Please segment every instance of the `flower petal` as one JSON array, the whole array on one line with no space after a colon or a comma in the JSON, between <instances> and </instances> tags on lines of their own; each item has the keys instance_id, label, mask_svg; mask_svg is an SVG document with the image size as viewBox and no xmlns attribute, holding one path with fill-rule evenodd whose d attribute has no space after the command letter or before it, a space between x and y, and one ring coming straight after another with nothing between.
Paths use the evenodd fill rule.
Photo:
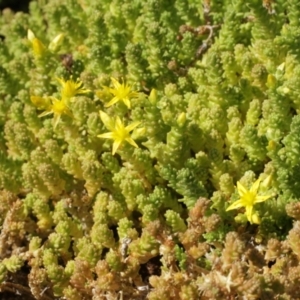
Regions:
<instances>
[{"instance_id":1,"label":"flower petal","mask_svg":"<svg viewBox=\"0 0 300 300\"><path fill-rule=\"evenodd\" d=\"M129 132L131 131L140 124L142 123L138 121L137 121L135 122L134 122L127 126L126 127L125 129Z\"/></svg>"},{"instance_id":2,"label":"flower petal","mask_svg":"<svg viewBox=\"0 0 300 300\"><path fill-rule=\"evenodd\" d=\"M100 117L102 121L107 128L108 129L112 131L114 130L114 124L115 122L104 112L100 110L99 113L100 113Z\"/></svg>"},{"instance_id":3,"label":"flower petal","mask_svg":"<svg viewBox=\"0 0 300 300\"><path fill-rule=\"evenodd\" d=\"M152 105L156 105L157 101L157 90L153 89L152 89L149 96L148 97L148 98Z\"/></svg>"},{"instance_id":4,"label":"flower petal","mask_svg":"<svg viewBox=\"0 0 300 300\"><path fill-rule=\"evenodd\" d=\"M62 85L63 88L65 85L65 81L62 79L58 77L54 78Z\"/></svg>"},{"instance_id":5,"label":"flower petal","mask_svg":"<svg viewBox=\"0 0 300 300\"><path fill-rule=\"evenodd\" d=\"M126 106L130 109L131 108L131 104L129 99L126 97L127 98L123 98L123 101Z\"/></svg>"},{"instance_id":6,"label":"flower petal","mask_svg":"<svg viewBox=\"0 0 300 300\"><path fill-rule=\"evenodd\" d=\"M128 96L130 98L136 98L141 94L139 92L131 91Z\"/></svg>"},{"instance_id":7,"label":"flower petal","mask_svg":"<svg viewBox=\"0 0 300 300\"><path fill-rule=\"evenodd\" d=\"M72 118L74 118L74 116L71 111L67 108L66 108L64 112L65 114Z\"/></svg>"},{"instance_id":8,"label":"flower petal","mask_svg":"<svg viewBox=\"0 0 300 300\"><path fill-rule=\"evenodd\" d=\"M61 116L59 115L54 115L54 120L53 118L54 124L54 130L56 128L60 120Z\"/></svg>"},{"instance_id":9,"label":"flower petal","mask_svg":"<svg viewBox=\"0 0 300 300\"><path fill-rule=\"evenodd\" d=\"M256 196L254 203L258 203L263 202L272 197L274 195L266 195L264 196Z\"/></svg>"},{"instance_id":10,"label":"flower petal","mask_svg":"<svg viewBox=\"0 0 300 300\"><path fill-rule=\"evenodd\" d=\"M233 209L237 209L244 206L242 199L240 199L236 201L227 208L226 211L233 210Z\"/></svg>"},{"instance_id":11,"label":"flower petal","mask_svg":"<svg viewBox=\"0 0 300 300\"><path fill-rule=\"evenodd\" d=\"M117 131L121 131L119 130L123 131L125 129L123 124L119 116L117 116L115 120L115 130Z\"/></svg>"},{"instance_id":12,"label":"flower petal","mask_svg":"<svg viewBox=\"0 0 300 300\"><path fill-rule=\"evenodd\" d=\"M252 214L252 223L255 224L260 224L261 222L259 217L257 213L255 212L253 213Z\"/></svg>"},{"instance_id":13,"label":"flower petal","mask_svg":"<svg viewBox=\"0 0 300 300\"><path fill-rule=\"evenodd\" d=\"M39 117L41 117L54 113L53 111L44 111L43 113L39 114L38 118Z\"/></svg>"},{"instance_id":14,"label":"flower petal","mask_svg":"<svg viewBox=\"0 0 300 300\"><path fill-rule=\"evenodd\" d=\"M118 97L114 97L114 98L109 101L109 102L105 104L105 107L109 107L118 102L119 100L119 98Z\"/></svg>"},{"instance_id":15,"label":"flower petal","mask_svg":"<svg viewBox=\"0 0 300 300\"><path fill-rule=\"evenodd\" d=\"M112 77L110 78L115 88L115 89L119 89L121 86L121 84L114 78Z\"/></svg>"},{"instance_id":16,"label":"flower petal","mask_svg":"<svg viewBox=\"0 0 300 300\"><path fill-rule=\"evenodd\" d=\"M252 225L252 216L253 206L246 206L246 215L248 220Z\"/></svg>"},{"instance_id":17,"label":"flower petal","mask_svg":"<svg viewBox=\"0 0 300 300\"><path fill-rule=\"evenodd\" d=\"M122 141L118 140L116 140L113 144L112 154L114 155L119 147Z\"/></svg>"},{"instance_id":18,"label":"flower petal","mask_svg":"<svg viewBox=\"0 0 300 300\"><path fill-rule=\"evenodd\" d=\"M104 138L113 139L113 134L114 136L113 132L109 132L107 133L102 134L96 136L99 136L97 137Z\"/></svg>"},{"instance_id":19,"label":"flower petal","mask_svg":"<svg viewBox=\"0 0 300 300\"><path fill-rule=\"evenodd\" d=\"M51 105L50 100L48 97L44 98L45 97L35 96L30 96L30 98L31 102L35 105L37 109L42 110L40 109L48 110Z\"/></svg>"},{"instance_id":20,"label":"flower petal","mask_svg":"<svg viewBox=\"0 0 300 300\"><path fill-rule=\"evenodd\" d=\"M30 42L32 42L32 46L34 55L37 57L39 57L43 55L45 51L45 47L41 41L39 39L35 38Z\"/></svg>"},{"instance_id":21,"label":"flower petal","mask_svg":"<svg viewBox=\"0 0 300 300\"><path fill-rule=\"evenodd\" d=\"M28 28L27 35L28 40L32 42L33 40L34 38L35 40L35 36L33 32L29 29Z\"/></svg>"},{"instance_id":22,"label":"flower petal","mask_svg":"<svg viewBox=\"0 0 300 300\"><path fill-rule=\"evenodd\" d=\"M135 142L131 137L127 138L126 137L126 141L133 146L137 148L138 148L138 146Z\"/></svg>"},{"instance_id":23,"label":"flower petal","mask_svg":"<svg viewBox=\"0 0 300 300\"><path fill-rule=\"evenodd\" d=\"M238 180L237 185L238 192L241 197L248 192L246 188L245 188Z\"/></svg>"},{"instance_id":24,"label":"flower petal","mask_svg":"<svg viewBox=\"0 0 300 300\"><path fill-rule=\"evenodd\" d=\"M55 51L57 48L61 43L63 39L64 35L65 34L61 33L56 36L54 38L50 43L48 47L49 50L51 51Z\"/></svg>"},{"instance_id":25,"label":"flower petal","mask_svg":"<svg viewBox=\"0 0 300 300\"><path fill-rule=\"evenodd\" d=\"M261 183L261 178L258 178L253 184L250 189L250 193L251 192L255 194L257 193L259 187L260 181Z\"/></svg>"}]
</instances>

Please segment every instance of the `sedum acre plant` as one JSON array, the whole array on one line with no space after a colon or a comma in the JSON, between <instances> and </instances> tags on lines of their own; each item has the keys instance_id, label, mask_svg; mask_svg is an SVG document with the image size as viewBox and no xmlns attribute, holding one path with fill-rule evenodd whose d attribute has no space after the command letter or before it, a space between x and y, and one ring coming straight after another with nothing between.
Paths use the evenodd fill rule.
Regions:
<instances>
[{"instance_id":1,"label":"sedum acre plant","mask_svg":"<svg viewBox=\"0 0 300 300\"><path fill-rule=\"evenodd\" d=\"M131 299L167 300L176 299L299 299L300 227L300 100L300 58L299 53L300 1L230 0L169 1L163 0L110 1L78 0L31 0L28 14L3 9L0 18L0 248L0 289L6 299L21 294L24 299L66 299L70 300Z\"/></svg>"}]
</instances>

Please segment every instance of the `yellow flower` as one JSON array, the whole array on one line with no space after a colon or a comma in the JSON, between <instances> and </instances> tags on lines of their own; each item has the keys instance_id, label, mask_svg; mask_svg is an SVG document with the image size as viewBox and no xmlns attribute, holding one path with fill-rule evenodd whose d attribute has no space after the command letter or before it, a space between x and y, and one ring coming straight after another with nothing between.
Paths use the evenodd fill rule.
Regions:
<instances>
[{"instance_id":1,"label":"yellow flower","mask_svg":"<svg viewBox=\"0 0 300 300\"><path fill-rule=\"evenodd\" d=\"M111 78L114 88L110 88L106 87L110 93L114 95L113 99L112 99L104 106L108 107L118 102L119 101L123 101L125 105L129 108L131 107L130 99L138 97L139 93L131 90L131 87L123 82L122 84L118 82L115 78Z\"/></svg>"},{"instance_id":2,"label":"yellow flower","mask_svg":"<svg viewBox=\"0 0 300 300\"><path fill-rule=\"evenodd\" d=\"M39 96L30 96L30 98L31 102L35 105L37 109L42 110L48 110L51 105L51 101L49 97L44 97L46 98Z\"/></svg>"},{"instance_id":3,"label":"yellow flower","mask_svg":"<svg viewBox=\"0 0 300 300\"><path fill-rule=\"evenodd\" d=\"M43 44L39 39L35 37L34 33L29 29L27 35L28 39L32 44L33 51L35 56L39 57L41 56L45 53L46 49L46 48Z\"/></svg>"},{"instance_id":4,"label":"yellow flower","mask_svg":"<svg viewBox=\"0 0 300 300\"><path fill-rule=\"evenodd\" d=\"M157 102L157 91L156 89L152 89L148 98L151 103L151 104L155 105Z\"/></svg>"},{"instance_id":5,"label":"yellow flower","mask_svg":"<svg viewBox=\"0 0 300 300\"><path fill-rule=\"evenodd\" d=\"M51 52L55 52L58 47L61 43L64 37L64 34L61 33L54 37L54 38L50 43L48 46L48 48Z\"/></svg>"},{"instance_id":6,"label":"yellow flower","mask_svg":"<svg viewBox=\"0 0 300 300\"><path fill-rule=\"evenodd\" d=\"M254 223L259 225L260 221L258 214L255 212L254 208L254 204L262 202L272 197L272 195L262 196L258 196L257 194L261 179L259 177L254 183L250 189L251 190L247 190L240 182L237 182L237 186L238 192L240 196L240 199L236 201L227 208L226 211L237 209L243 207L245 207L246 211L245 213L248 220L252 225Z\"/></svg>"},{"instance_id":7,"label":"yellow flower","mask_svg":"<svg viewBox=\"0 0 300 300\"><path fill-rule=\"evenodd\" d=\"M64 100L59 100L53 97L51 97L52 105L50 105L48 109L44 112L39 115L39 117L42 117L50 114L54 114L54 128L56 128L56 127L59 122L62 115L65 114L71 117L73 117L73 116L68 106Z\"/></svg>"},{"instance_id":8,"label":"yellow flower","mask_svg":"<svg viewBox=\"0 0 300 300\"><path fill-rule=\"evenodd\" d=\"M125 127L120 118L118 117L117 116L115 121L108 116L105 112L101 111L100 112L100 117L104 124L111 132L106 133L99 135L98 136L98 137L103 138L113 139L114 141L113 145L112 154L114 155L119 147L122 143L122 142L127 141L127 142L135 147L139 147L138 146L132 138L131 139L130 133L132 130L140 124L140 122L135 122Z\"/></svg>"},{"instance_id":9,"label":"yellow flower","mask_svg":"<svg viewBox=\"0 0 300 300\"><path fill-rule=\"evenodd\" d=\"M90 92L89 90L83 88L83 84L81 81L77 80L76 82L71 79L67 80L66 81L60 78L56 78L62 86L61 95L62 95L62 99L67 100L71 99L72 98L77 95L84 94Z\"/></svg>"},{"instance_id":10,"label":"yellow flower","mask_svg":"<svg viewBox=\"0 0 300 300\"><path fill-rule=\"evenodd\" d=\"M29 29L28 28L27 36L28 40L32 43L32 46L34 54L36 57L40 57L44 55L47 49L41 41L37 38L36 38L34 33ZM49 50L51 51L55 51L56 49L62 41L63 37L63 34L58 34L50 43L48 47Z\"/></svg>"}]
</instances>

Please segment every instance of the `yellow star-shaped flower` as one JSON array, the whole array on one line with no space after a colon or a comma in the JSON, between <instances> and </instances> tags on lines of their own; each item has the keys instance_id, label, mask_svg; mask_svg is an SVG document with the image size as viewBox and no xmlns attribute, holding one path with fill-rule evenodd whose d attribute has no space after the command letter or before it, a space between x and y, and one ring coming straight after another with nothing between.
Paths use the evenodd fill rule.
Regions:
<instances>
[{"instance_id":1,"label":"yellow star-shaped flower","mask_svg":"<svg viewBox=\"0 0 300 300\"><path fill-rule=\"evenodd\" d=\"M240 196L240 199L236 201L227 208L226 211L237 209L243 207L245 207L246 211L245 213L248 220L251 224L259 224L260 220L258 214L255 212L254 207L255 204L258 203L265 201L271 197L273 196L271 195L261 196L257 195L261 179L259 177L254 183L250 189L251 190L247 190L240 182L237 182L237 189Z\"/></svg>"},{"instance_id":2,"label":"yellow star-shaped flower","mask_svg":"<svg viewBox=\"0 0 300 300\"><path fill-rule=\"evenodd\" d=\"M78 81L73 81L72 79L66 80L66 81L60 78L55 78L58 80L62 87L61 93L62 97L62 99L67 100L67 101L74 97L74 96L84 94L90 92L89 90L83 88L83 84L81 81L77 80Z\"/></svg>"},{"instance_id":3,"label":"yellow star-shaped flower","mask_svg":"<svg viewBox=\"0 0 300 300\"><path fill-rule=\"evenodd\" d=\"M106 133L99 135L98 136L98 137L103 138L113 139L114 141L112 150L112 154L114 155L121 144L125 141L134 146L134 147L138 147L138 146L132 138L131 139L130 133L132 130L140 124L140 122L135 122L125 127L120 118L118 117L114 120L108 116L105 112L101 111L100 112L100 117L104 124L111 132Z\"/></svg>"},{"instance_id":4,"label":"yellow star-shaped flower","mask_svg":"<svg viewBox=\"0 0 300 300\"><path fill-rule=\"evenodd\" d=\"M54 127L55 129L60 120L62 115L65 114L71 117L73 117L73 116L67 104L63 100L59 100L53 97L51 97L52 105L49 106L47 110L40 114L39 117L42 117L50 114L54 114Z\"/></svg>"},{"instance_id":5,"label":"yellow star-shaped flower","mask_svg":"<svg viewBox=\"0 0 300 300\"><path fill-rule=\"evenodd\" d=\"M104 87L107 88L110 93L114 95L113 99L112 99L104 106L108 107L111 106L119 101L123 101L125 105L129 108L131 107L130 99L138 97L139 93L131 90L131 87L123 82L122 84L118 82L115 78L111 78L114 88Z\"/></svg>"}]
</instances>

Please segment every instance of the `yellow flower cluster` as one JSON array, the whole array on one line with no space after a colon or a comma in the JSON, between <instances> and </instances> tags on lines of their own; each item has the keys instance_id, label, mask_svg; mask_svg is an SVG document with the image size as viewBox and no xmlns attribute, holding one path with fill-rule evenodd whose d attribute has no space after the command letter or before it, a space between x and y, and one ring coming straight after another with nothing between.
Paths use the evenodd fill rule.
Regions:
<instances>
[{"instance_id":1,"label":"yellow flower cluster","mask_svg":"<svg viewBox=\"0 0 300 300\"><path fill-rule=\"evenodd\" d=\"M90 91L83 87L83 83L80 80L74 81L70 79L66 81L60 78L56 78L62 87L60 92L62 96L60 100L52 96L47 97L31 96L31 102L40 110L45 110L38 117L42 117L50 114L54 114L54 127L55 129L60 120L62 115L67 115L71 117L73 116L70 108L70 104L74 99L75 96L87 93ZM138 146L130 135L130 132L138 126L141 122L135 122L127 126L126 127L118 115L115 119L114 119L101 110L100 113L100 117L106 128L111 131L97 136L97 137L111 139L114 141L112 149L113 156L124 141L125 141L137 148ZM131 90L131 87L123 82L121 85L115 78L111 78L114 88L105 87L114 95L113 99L105 105L107 107L112 105L119 101L123 101L126 106L130 109L130 99L137 97L139 93Z\"/></svg>"},{"instance_id":2,"label":"yellow flower cluster","mask_svg":"<svg viewBox=\"0 0 300 300\"><path fill-rule=\"evenodd\" d=\"M114 141L112 151L113 156L124 141L125 141L135 147L139 147L135 142L130 135L130 132L140 124L140 122L135 122L125 127L125 126L118 115L115 120L111 118L104 112L100 110L100 117L106 128L111 131L97 136L103 138L113 139ZM112 83L114 88L105 87L114 97L104 106L108 107L120 101L122 101L130 110L131 106L130 99L138 97L139 93L131 90L131 87L123 81L123 83L119 83L115 78L111 78Z\"/></svg>"},{"instance_id":3,"label":"yellow flower cluster","mask_svg":"<svg viewBox=\"0 0 300 300\"><path fill-rule=\"evenodd\" d=\"M84 94L89 92L89 90L83 88L83 84L80 80L74 81L72 79L66 80L66 81L60 78L57 78L58 82L62 85L61 92L61 98L60 100L52 96L46 97L42 97L34 95L30 97L32 103L40 110L44 110L45 111L38 116L41 117L51 114L54 114L54 127L55 129L60 120L62 115L67 115L72 117L72 113L69 106L71 102L76 95ZM47 47L40 41L30 29L28 29L27 36L28 39L32 45L33 53L36 58L40 58L44 57L47 51L54 52L58 47L61 43L63 39L63 34L58 34L50 43Z\"/></svg>"},{"instance_id":4,"label":"yellow flower cluster","mask_svg":"<svg viewBox=\"0 0 300 300\"><path fill-rule=\"evenodd\" d=\"M60 78L57 78L62 87L61 90L61 100L51 96L49 97L31 96L31 102L38 108L36 109L45 110L44 112L39 115L39 118L50 114L54 114L54 127L55 129L60 120L62 115L67 115L72 117L72 113L70 109L70 104L74 99L75 96L87 93L90 91L83 88L83 84L80 80L74 81L72 79L66 80L66 81Z\"/></svg>"}]
</instances>

